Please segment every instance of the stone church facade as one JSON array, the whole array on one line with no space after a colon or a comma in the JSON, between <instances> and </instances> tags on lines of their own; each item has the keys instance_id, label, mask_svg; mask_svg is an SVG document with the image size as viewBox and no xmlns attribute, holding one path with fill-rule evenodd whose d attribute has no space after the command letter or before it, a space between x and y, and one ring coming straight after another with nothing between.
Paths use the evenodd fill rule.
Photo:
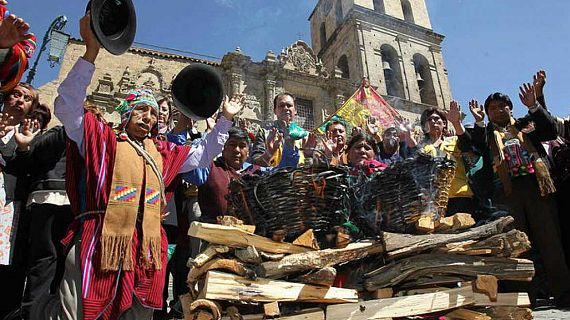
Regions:
<instances>
[{"instance_id":1,"label":"stone church facade","mask_svg":"<svg viewBox=\"0 0 570 320\"><path fill-rule=\"evenodd\" d=\"M443 36L433 32L424 0L320 0L309 18L311 29L312 47L302 41L297 41L277 54L268 51L263 61L254 61L238 48L224 55L221 61L213 61L142 48L132 48L122 56L113 56L102 50L96 62L96 69L93 80L87 91L88 98L104 110L108 120L117 123L119 118L114 108L130 89L142 86L150 87L159 95L169 96L172 81L180 70L190 63L204 63L217 68L223 76L226 94L243 93L248 105L239 117L251 120L254 125L262 125L273 121L273 98L280 92L290 92L298 98L298 123L306 129L312 129L338 108L356 89L364 76L394 107L413 122L427 106L447 107L451 98L449 86L440 46ZM53 105L57 88L75 62L84 52L84 45L81 41L73 39L68 44L58 78L40 88L42 100Z\"/></svg>"}]
</instances>

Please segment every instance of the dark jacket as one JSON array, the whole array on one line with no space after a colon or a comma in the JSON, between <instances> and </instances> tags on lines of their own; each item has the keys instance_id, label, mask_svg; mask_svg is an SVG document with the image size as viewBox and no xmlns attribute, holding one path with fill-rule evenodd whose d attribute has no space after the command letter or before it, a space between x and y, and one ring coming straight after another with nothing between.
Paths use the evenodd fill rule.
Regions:
<instances>
[{"instance_id":1,"label":"dark jacket","mask_svg":"<svg viewBox=\"0 0 570 320\"><path fill-rule=\"evenodd\" d=\"M14 166L19 176L26 175L30 176L30 192L42 190L50 190L65 191L66 154L65 156L66 142L66 134L63 126L57 126L32 139L29 150L24 152L16 151L16 156L14 159Z\"/></svg>"}]
</instances>

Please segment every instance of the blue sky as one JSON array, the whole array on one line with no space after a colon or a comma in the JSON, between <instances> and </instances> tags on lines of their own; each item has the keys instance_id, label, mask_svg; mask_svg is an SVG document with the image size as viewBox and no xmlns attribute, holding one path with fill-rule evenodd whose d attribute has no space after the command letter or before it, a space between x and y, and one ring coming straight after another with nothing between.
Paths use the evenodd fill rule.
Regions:
<instances>
[{"instance_id":1,"label":"blue sky","mask_svg":"<svg viewBox=\"0 0 570 320\"><path fill-rule=\"evenodd\" d=\"M570 114L570 66L568 58L570 51L570 1L560 0L426 0L434 30L446 36L443 46L444 57L449 74L453 97L461 103L467 112L467 101L473 97L483 101L489 93L499 91L509 94L515 103L515 114L520 115L526 112L518 98L518 87L521 83L531 81L533 73L543 67L549 74L545 90L547 102L554 115L565 116ZM254 60L262 60L269 49L276 53L300 38L310 43L310 31L307 19L318 0L136 0L138 23L137 42L182 50L220 58L227 52L239 47ZM78 20L84 11L87 1L67 0L8 0L10 10L26 19L32 26L32 30L40 39L52 20L60 14L66 15L69 21L65 31L78 38ZM38 86L57 77L57 66L50 70L45 52L33 85Z\"/></svg>"}]
</instances>

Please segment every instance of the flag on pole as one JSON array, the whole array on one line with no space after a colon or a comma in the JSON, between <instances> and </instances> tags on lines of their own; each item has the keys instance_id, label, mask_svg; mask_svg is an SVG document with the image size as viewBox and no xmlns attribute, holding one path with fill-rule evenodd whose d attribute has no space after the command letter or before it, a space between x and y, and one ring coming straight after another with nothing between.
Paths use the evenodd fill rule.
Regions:
<instances>
[{"instance_id":1,"label":"flag on pole","mask_svg":"<svg viewBox=\"0 0 570 320\"><path fill-rule=\"evenodd\" d=\"M353 127L365 127L367 119L372 116L376 118L379 126L385 128L400 124L403 119L397 110L389 105L370 85L369 81L365 77L360 86L352 96L332 115L327 118L316 130L324 134L326 125L333 117L341 120Z\"/></svg>"}]
</instances>

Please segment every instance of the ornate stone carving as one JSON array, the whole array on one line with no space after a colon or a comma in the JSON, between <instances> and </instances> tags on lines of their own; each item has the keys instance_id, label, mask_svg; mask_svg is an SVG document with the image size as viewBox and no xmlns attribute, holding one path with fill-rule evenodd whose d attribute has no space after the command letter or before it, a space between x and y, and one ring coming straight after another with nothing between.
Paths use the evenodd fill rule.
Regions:
<instances>
[{"instance_id":1,"label":"ornate stone carving","mask_svg":"<svg viewBox=\"0 0 570 320\"><path fill-rule=\"evenodd\" d=\"M230 76L230 87L231 93L230 95L238 94L242 92L241 91L242 75L239 73L231 73Z\"/></svg>"},{"instance_id":2,"label":"ornate stone carving","mask_svg":"<svg viewBox=\"0 0 570 320\"><path fill-rule=\"evenodd\" d=\"M313 51L304 41L298 40L297 42L282 51L282 53L280 56L280 61L284 64L284 68L311 74L316 74L317 58Z\"/></svg>"},{"instance_id":3,"label":"ornate stone carving","mask_svg":"<svg viewBox=\"0 0 570 320\"><path fill-rule=\"evenodd\" d=\"M125 93L131 89L132 80L129 67L127 66L124 71L122 76L118 84L119 88L119 92L121 92Z\"/></svg>"},{"instance_id":4,"label":"ornate stone carving","mask_svg":"<svg viewBox=\"0 0 570 320\"><path fill-rule=\"evenodd\" d=\"M114 88L111 76L109 73L105 73L101 79L99 79L98 84L96 91L98 93L107 94L111 94L114 90Z\"/></svg>"},{"instance_id":5,"label":"ornate stone carving","mask_svg":"<svg viewBox=\"0 0 570 320\"><path fill-rule=\"evenodd\" d=\"M144 87L149 88L155 91L161 90L161 84L162 82L159 76L153 72L148 72L148 71L140 74L136 82L136 87Z\"/></svg>"}]
</instances>

